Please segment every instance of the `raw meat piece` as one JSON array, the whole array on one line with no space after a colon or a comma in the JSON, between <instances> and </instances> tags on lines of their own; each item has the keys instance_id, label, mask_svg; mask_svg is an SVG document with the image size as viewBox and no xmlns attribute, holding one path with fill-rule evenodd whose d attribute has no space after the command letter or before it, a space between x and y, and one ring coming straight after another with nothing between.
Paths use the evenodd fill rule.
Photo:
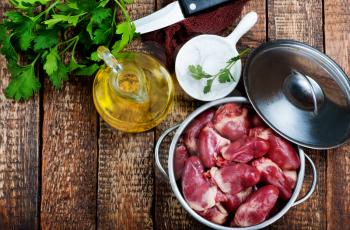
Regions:
<instances>
[{"instance_id":1,"label":"raw meat piece","mask_svg":"<svg viewBox=\"0 0 350 230\"><path fill-rule=\"evenodd\" d=\"M255 127L262 127L266 126L265 122L256 114L254 116L253 114L252 121L252 125Z\"/></svg>"},{"instance_id":2,"label":"raw meat piece","mask_svg":"<svg viewBox=\"0 0 350 230\"><path fill-rule=\"evenodd\" d=\"M273 135L273 131L269 128L260 127L256 127L249 130L249 136L254 137L258 137L265 140L269 140L270 135Z\"/></svg>"},{"instance_id":3,"label":"raw meat piece","mask_svg":"<svg viewBox=\"0 0 350 230\"><path fill-rule=\"evenodd\" d=\"M217 155L223 146L230 144L230 141L222 137L214 130L213 125L210 121L200 132L198 140L198 147L199 157L203 163L205 167L210 168L214 166L215 166L215 162L217 157Z\"/></svg>"},{"instance_id":4,"label":"raw meat piece","mask_svg":"<svg viewBox=\"0 0 350 230\"><path fill-rule=\"evenodd\" d=\"M250 137L244 136L229 145L224 147L221 149L221 153L224 159L237 162L246 163L252 160L252 159L261 157L266 154L269 150L270 144L269 146L269 142L263 139L256 137Z\"/></svg>"},{"instance_id":5,"label":"raw meat piece","mask_svg":"<svg viewBox=\"0 0 350 230\"><path fill-rule=\"evenodd\" d=\"M260 172L255 168L251 166L246 164L239 163L232 166L226 166L219 169L215 167L211 168L210 173L213 179L217 185L224 193L233 195L241 191L258 183L260 179Z\"/></svg>"},{"instance_id":6,"label":"raw meat piece","mask_svg":"<svg viewBox=\"0 0 350 230\"><path fill-rule=\"evenodd\" d=\"M228 215L228 213L224 207L220 204L217 205L209 209L199 212L198 212L201 216L210 221L217 224L223 224L226 222Z\"/></svg>"},{"instance_id":7,"label":"raw meat piece","mask_svg":"<svg viewBox=\"0 0 350 230\"><path fill-rule=\"evenodd\" d=\"M273 133L271 129L269 129L258 127L260 128L255 128L250 130L250 136L260 137L261 138L269 141L270 145L270 149L266 156L276 163L281 169L286 170L297 170L300 166L300 160L295 149L293 147L288 141L277 135Z\"/></svg>"},{"instance_id":8,"label":"raw meat piece","mask_svg":"<svg viewBox=\"0 0 350 230\"><path fill-rule=\"evenodd\" d=\"M198 136L202 128L204 128L207 123L211 121L214 116L215 112L215 110L208 110L199 115L197 118L192 121L186 129L185 133L184 134L184 142L189 151L193 154L197 153L197 144Z\"/></svg>"},{"instance_id":9,"label":"raw meat piece","mask_svg":"<svg viewBox=\"0 0 350 230\"><path fill-rule=\"evenodd\" d=\"M248 109L241 106L233 103L229 103L222 106L217 110L213 119L213 123L217 131L224 137L234 141L244 135L247 135L250 124L249 125L248 113Z\"/></svg>"},{"instance_id":10,"label":"raw meat piece","mask_svg":"<svg viewBox=\"0 0 350 230\"><path fill-rule=\"evenodd\" d=\"M235 214L234 219L231 224L231 226L237 226L246 227L256 225L263 222L268 216L271 210L275 205L278 198L279 190L275 186L271 185L266 186L262 187L255 192L248 198L246 202L241 205L238 209Z\"/></svg>"},{"instance_id":11,"label":"raw meat piece","mask_svg":"<svg viewBox=\"0 0 350 230\"><path fill-rule=\"evenodd\" d=\"M218 154L216 157L215 162L216 166L221 167L227 166L231 166L237 164L237 162L231 161L229 161L223 158L221 154Z\"/></svg>"},{"instance_id":12,"label":"raw meat piece","mask_svg":"<svg viewBox=\"0 0 350 230\"><path fill-rule=\"evenodd\" d=\"M269 141L271 148L269 152L267 153L266 157L270 158L273 161L283 169L286 170L297 170L300 166L300 160L295 149L294 149L290 143L278 136L274 135L272 135L269 139Z\"/></svg>"},{"instance_id":13,"label":"raw meat piece","mask_svg":"<svg viewBox=\"0 0 350 230\"><path fill-rule=\"evenodd\" d=\"M185 199L191 208L197 211L203 211L207 209L212 208L216 203L216 198L218 190L216 186L211 183L205 178L203 174L204 172L204 168L200 160L197 156L192 156L187 159L183 172L182 179L182 191Z\"/></svg>"},{"instance_id":14,"label":"raw meat piece","mask_svg":"<svg viewBox=\"0 0 350 230\"><path fill-rule=\"evenodd\" d=\"M262 157L262 158L256 160L252 162L252 166L256 167L256 168L261 174L261 181L268 183L275 186L279 189L280 193L280 197L284 200L288 200L291 196L291 190L292 190L289 183L282 170L274 162L267 158Z\"/></svg>"},{"instance_id":15,"label":"raw meat piece","mask_svg":"<svg viewBox=\"0 0 350 230\"><path fill-rule=\"evenodd\" d=\"M183 145L181 145L177 147L174 158L174 172L176 180L181 178L185 164L185 163L189 156L186 147Z\"/></svg>"},{"instance_id":16,"label":"raw meat piece","mask_svg":"<svg viewBox=\"0 0 350 230\"><path fill-rule=\"evenodd\" d=\"M294 188L296 184L297 176L297 172L294 170L283 170L283 172L286 177L291 188L294 189Z\"/></svg>"},{"instance_id":17,"label":"raw meat piece","mask_svg":"<svg viewBox=\"0 0 350 230\"><path fill-rule=\"evenodd\" d=\"M240 205L244 202L253 191L253 188L251 187L248 188L238 193L233 195L229 194L226 194L227 198L227 201L223 203L227 210L231 212L235 212Z\"/></svg>"}]
</instances>

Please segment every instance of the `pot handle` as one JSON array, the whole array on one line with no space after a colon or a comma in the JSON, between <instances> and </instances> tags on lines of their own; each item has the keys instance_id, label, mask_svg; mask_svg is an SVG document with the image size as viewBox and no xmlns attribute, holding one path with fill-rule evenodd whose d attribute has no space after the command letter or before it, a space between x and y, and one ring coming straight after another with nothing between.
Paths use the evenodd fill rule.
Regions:
<instances>
[{"instance_id":1,"label":"pot handle","mask_svg":"<svg viewBox=\"0 0 350 230\"><path fill-rule=\"evenodd\" d=\"M155 159L156 165L162 174L168 179L169 177L162 165L160 161L160 155L159 150L160 152L160 147L165 138L166 137L172 132L179 127L179 124L178 124L166 130L159 138L156 144L155 149Z\"/></svg>"},{"instance_id":2,"label":"pot handle","mask_svg":"<svg viewBox=\"0 0 350 230\"><path fill-rule=\"evenodd\" d=\"M315 190L317 182L317 173L315 165L311 158L306 154L304 154L306 159L307 159L310 164L312 168L313 180L308 192L305 196L299 199L292 204L292 207L298 205L302 203L308 199L309 199L311 195L312 195Z\"/></svg>"}]
</instances>

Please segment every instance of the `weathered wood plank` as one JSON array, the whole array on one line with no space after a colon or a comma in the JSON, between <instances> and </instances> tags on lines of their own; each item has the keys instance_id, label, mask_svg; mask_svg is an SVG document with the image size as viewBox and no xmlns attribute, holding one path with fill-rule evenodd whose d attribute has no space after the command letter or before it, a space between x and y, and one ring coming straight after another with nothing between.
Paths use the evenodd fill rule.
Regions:
<instances>
[{"instance_id":1,"label":"weathered wood plank","mask_svg":"<svg viewBox=\"0 0 350 230\"><path fill-rule=\"evenodd\" d=\"M16 103L5 98L2 90L9 84L10 76L6 68L6 60L0 56L0 229L38 229L38 180L39 158L39 133L40 99L38 95L27 102ZM11 8L6 0L0 0L0 21L4 12Z\"/></svg>"},{"instance_id":2,"label":"weathered wood plank","mask_svg":"<svg viewBox=\"0 0 350 230\"><path fill-rule=\"evenodd\" d=\"M42 176L41 229L95 229L96 223L97 157L97 115L92 100L92 79L76 78L72 77L70 81L65 84L62 90L57 91L52 88L47 79L45 83L44 98L43 127Z\"/></svg>"},{"instance_id":3,"label":"weathered wood plank","mask_svg":"<svg viewBox=\"0 0 350 230\"><path fill-rule=\"evenodd\" d=\"M300 1L294 0L290 1L276 0L274 1L270 0L268 6L268 39L272 40L277 39L294 39L304 42L317 48L323 51L322 7L322 0ZM324 151L315 151L307 150L306 152L314 161L317 167L318 173L318 183L317 188L313 196L303 204L293 208L282 218L278 222L271 227L274 229L325 229L326 225L325 205L326 199L326 155ZM306 192L311 181L310 170L307 170L304 185L301 194Z\"/></svg>"},{"instance_id":4,"label":"weathered wood plank","mask_svg":"<svg viewBox=\"0 0 350 230\"><path fill-rule=\"evenodd\" d=\"M99 229L153 229L153 224L152 205L154 197L153 198L154 176L153 170L154 164L153 152L154 142L154 130L143 133L135 134L130 134L117 131L110 127L101 120L100 122L99 143L98 200L98 207L97 220ZM154 11L156 3L152 0L136 0L128 8L130 14L133 19L141 17ZM139 39L131 45L130 50L142 50Z\"/></svg>"},{"instance_id":5,"label":"weathered wood plank","mask_svg":"<svg viewBox=\"0 0 350 230\"><path fill-rule=\"evenodd\" d=\"M350 184L350 143L340 148L328 151L327 158L327 229L340 229L350 225L350 192L349 188ZM336 61L350 77L350 1L332 0L324 0L325 34L325 50L328 55L336 60Z\"/></svg>"},{"instance_id":6,"label":"weathered wood plank","mask_svg":"<svg viewBox=\"0 0 350 230\"><path fill-rule=\"evenodd\" d=\"M198 222L193 219L182 207L173 193L168 182L159 171L159 170L155 168L155 229L201 229L204 227ZM182 121L190 112L194 111L198 104L199 103L195 101L183 92L177 81L175 75L173 79L175 90L174 104L171 113L165 121L156 128L156 139L168 128ZM171 136L165 140L160 154L162 163L166 166L168 154L167 150L171 141ZM172 0L157 0L157 8L159 9L172 2Z\"/></svg>"},{"instance_id":7,"label":"weathered wood plank","mask_svg":"<svg viewBox=\"0 0 350 230\"><path fill-rule=\"evenodd\" d=\"M191 217L182 207L173 194L169 183L165 180L156 168L156 182L155 225L155 229L206 229L205 227ZM157 138L168 128L184 120L188 114L196 109L200 103L187 96L181 88L174 77L175 89L175 98L174 107L170 115L165 122L156 128L156 136ZM259 15L259 22L241 41L239 45L241 47L255 47L259 44L265 41L266 37L265 4L263 1L250 1L244 8L244 14L252 10L257 11ZM171 140L169 137L164 143L161 154L164 165L166 165L167 159L168 147ZM157 0L157 7L159 8L172 1ZM235 26L240 19L236 19Z\"/></svg>"},{"instance_id":8,"label":"weathered wood plank","mask_svg":"<svg viewBox=\"0 0 350 230\"><path fill-rule=\"evenodd\" d=\"M244 7L242 12L242 16L250 12L251 11L255 11L258 15L258 20L255 26L245 35L242 38L239 42L238 45L243 47L244 48L248 47L255 48L266 41L266 19L267 21L266 14L266 6L265 1L253 1L251 0L247 2L247 3ZM236 19L236 23L237 25L240 19Z\"/></svg>"}]
</instances>

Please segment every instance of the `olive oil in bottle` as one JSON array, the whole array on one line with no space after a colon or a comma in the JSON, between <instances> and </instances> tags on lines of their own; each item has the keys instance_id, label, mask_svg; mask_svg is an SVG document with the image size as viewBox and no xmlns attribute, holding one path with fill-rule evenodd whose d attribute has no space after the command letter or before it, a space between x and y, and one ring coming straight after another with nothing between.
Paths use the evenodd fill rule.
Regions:
<instances>
[{"instance_id":1,"label":"olive oil in bottle","mask_svg":"<svg viewBox=\"0 0 350 230\"><path fill-rule=\"evenodd\" d=\"M159 124L166 116L169 112L173 102L174 88L171 76L167 70L154 58L149 55L143 53L135 52L124 53L121 58L116 59L105 46L98 49L99 57L105 61L106 65L99 70L95 78L93 86L93 97L96 108L103 120L116 129L127 132L141 132L151 129Z\"/></svg>"}]
</instances>

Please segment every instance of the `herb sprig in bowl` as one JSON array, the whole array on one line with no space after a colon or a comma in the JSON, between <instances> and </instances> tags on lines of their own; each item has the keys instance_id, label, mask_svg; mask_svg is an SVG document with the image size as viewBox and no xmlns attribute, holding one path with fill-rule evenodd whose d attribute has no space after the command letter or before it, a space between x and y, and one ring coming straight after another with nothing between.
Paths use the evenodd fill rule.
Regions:
<instances>
[{"instance_id":1,"label":"herb sprig in bowl","mask_svg":"<svg viewBox=\"0 0 350 230\"><path fill-rule=\"evenodd\" d=\"M237 55L237 56L233 57L227 61L225 66L223 67L225 68L220 69L219 72L213 75L208 73L204 71L203 67L200 65L190 65L189 64L188 69L191 75L195 80L199 80L206 79L206 85L203 89L203 93L206 94L210 92L214 81L216 79L218 79L219 83L223 83L222 84L230 82L234 82L235 80L234 76L231 73L231 69L236 63L238 61L243 57L249 54L251 49L247 48Z\"/></svg>"}]
</instances>

